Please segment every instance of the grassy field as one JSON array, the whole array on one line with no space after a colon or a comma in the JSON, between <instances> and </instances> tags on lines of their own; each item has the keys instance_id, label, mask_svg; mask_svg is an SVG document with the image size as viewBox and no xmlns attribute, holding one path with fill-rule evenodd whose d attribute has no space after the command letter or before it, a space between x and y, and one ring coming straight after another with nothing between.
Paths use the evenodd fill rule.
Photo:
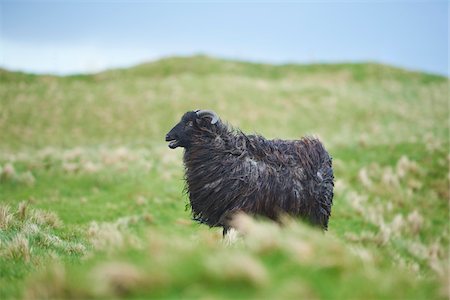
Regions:
<instances>
[{"instance_id":1,"label":"grassy field","mask_svg":"<svg viewBox=\"0 0 450 300\"><path fill-rule=\"evenodd\" d=\"M45 298L181 298L224 299L233 298L290 299L449 299L449 287L449 82L447 78L408 71L377 64L294 65L276 66L221 60L196 55L188 58L170 58L128 69L107 71L99 74L63 77L39 76L0 70L0 298L40 299ZM223 241L220 229L211 229L191 222L183 187L182 149L170 151L164 141L165 134L186 111L199 108L213 109L223 119L249 133L257 132L267 137L295 139L307 134L319 135L333 157L336 178L334 204L328 232L324 234L294 220L287 220L284 227L239 215L235 222L240 232L234 242Z\"/></svg>"}]
</instances>

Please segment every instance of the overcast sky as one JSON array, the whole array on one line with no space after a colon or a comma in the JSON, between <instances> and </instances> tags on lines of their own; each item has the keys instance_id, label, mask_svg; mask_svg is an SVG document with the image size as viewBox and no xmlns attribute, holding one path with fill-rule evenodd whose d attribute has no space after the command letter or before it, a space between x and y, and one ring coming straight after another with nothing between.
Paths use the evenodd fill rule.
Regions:
<instances>
[{"instance_id":1,"label":"overcast sky","mask_svg":"<svg viewBox=\"0 0 450 300\"><path fill-rule=\"evenodd\" d=\"M172 55L206 54L221 57L272 63L296 62L301 63L363 61L376 61L415 70L448 75L448 2L435 0L421 1L320 1L262 2L258 3L235 1L231 3L204 1L189 2L137 1L94 1L74 0L64 1L0 0L0 67L39 73L65 74L83 72L93 72L113 67L123 67Z\"/></svg>"}]
</instances>

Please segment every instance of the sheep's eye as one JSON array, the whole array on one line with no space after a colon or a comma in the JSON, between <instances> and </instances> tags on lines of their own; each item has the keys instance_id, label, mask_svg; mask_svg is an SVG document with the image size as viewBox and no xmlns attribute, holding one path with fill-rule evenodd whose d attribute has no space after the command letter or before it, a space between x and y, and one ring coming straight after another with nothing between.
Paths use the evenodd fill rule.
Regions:
<instances>
[{"instance_id":1,"label":"sheep's eye","mask_svg":"<svg viewBox=\"0 0 450 300\"><path fill-rule=\"evenodd\" d=\"M188 121L186 124L187 126L192 127L193 125L193 121Z\"/></svg>"}]
</instances>

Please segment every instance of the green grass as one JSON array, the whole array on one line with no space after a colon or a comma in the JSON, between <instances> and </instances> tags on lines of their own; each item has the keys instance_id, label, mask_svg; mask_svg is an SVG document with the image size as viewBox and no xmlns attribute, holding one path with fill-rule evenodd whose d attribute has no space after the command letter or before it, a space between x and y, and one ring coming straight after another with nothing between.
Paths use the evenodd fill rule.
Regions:
<instances>
[{"instance_id":1,"label":"green grass","mask_svg":"<svg viewBox=\"0 0 450 300\"><path fill-rule=\"evenodd\" d=\"M398 299L444 299L449 297L449 133L448 78L371 63L272 66L198 56L166 59L128 69L113 70L97 74L60 77L31 75L0 70L0 298L158 298L359 299L363 298ZM204 107L214 110L225 120L246 132L256 132L271 138L298 138L307 134L319 135L333 157L336 181L334 204L328 233L322 234L297 221L290 221L282 228L264 221L238 217L235 224L241 233L235 242L222 241L221 232L192 222L185 208L188 200L184 194L182 151L168 149L163 137L185 111Z\"/></svg>"}]
</instances>

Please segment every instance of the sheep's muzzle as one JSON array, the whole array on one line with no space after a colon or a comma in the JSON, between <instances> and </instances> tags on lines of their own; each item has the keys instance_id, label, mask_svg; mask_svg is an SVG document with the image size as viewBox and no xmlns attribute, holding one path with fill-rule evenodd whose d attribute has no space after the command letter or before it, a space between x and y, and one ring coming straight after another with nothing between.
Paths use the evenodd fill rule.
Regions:
<instances>
[{"instance_id":1,"label":"sheep's muzzle","mask_svg":"<svg viewBox=\"0 0 450 300\"><path fill-rule=\"evenodd\" d=\"M165 139L168 143L169 141L168 147L172 149L174 149L178 147L179 145L179 141L172 137L168 134L167 134Z\"/></svg>"}]
</instances>

